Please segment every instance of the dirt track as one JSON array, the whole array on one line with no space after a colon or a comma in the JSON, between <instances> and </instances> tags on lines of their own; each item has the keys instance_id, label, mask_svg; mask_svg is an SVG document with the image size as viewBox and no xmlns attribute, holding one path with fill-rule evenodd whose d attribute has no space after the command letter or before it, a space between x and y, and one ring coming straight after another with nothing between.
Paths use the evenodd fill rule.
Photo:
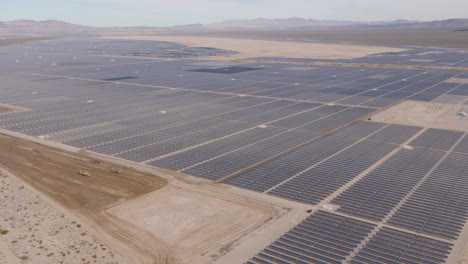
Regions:
<instances>
[{"instance_id":1,"label":"dirt track","mask_svg":"<svg viewBox=\"0 0 468 264\"><path fill-rule=\"evenodd\" d=\"M5 113L13 111L11 109L6 107L0 106L0 113Z\"/></svg>"},{"instance_id":2,"label":"dirt track","mask_svg":"<svg viewBox=\"0 0 468 264\"><path fill-rule=\"evenodd\" d=\"M119 202L156 190L166 185L167 181L154 175L144 173L124 167L102 162L98 164L92 162L88 157L64 152L23 140L14 138L8 136L0 135L0 166L11 172L16 176L61 205L84 217L80 220L85 221L98 237L105 240L115 250L122 253L134 263L177 263L176 258L172 256L170 250L159 240L153 236L139 230L127 222L123 222L107 214L104 210ZM80 170L88 171L92 174L88 177L79 175ZM111 172L112 168L123 170L123 175Z\"/></svg>"}]
</instances>

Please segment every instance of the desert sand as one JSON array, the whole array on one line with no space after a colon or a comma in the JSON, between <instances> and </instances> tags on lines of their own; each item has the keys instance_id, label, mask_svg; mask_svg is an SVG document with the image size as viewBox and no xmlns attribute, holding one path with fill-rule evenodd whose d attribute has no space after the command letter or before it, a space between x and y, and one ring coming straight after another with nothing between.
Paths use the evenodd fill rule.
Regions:
<instances>
[{"instance_id":1,"label":"desert sand","mask_svg":"<svg viewBox=\"0 0 468 264\"><path fill-rule=\"evenodd\" d=\"M334 44L308 43L280 41L254 40L248 39L221 38L209 37L187 36L167 36L156 35L152 36L106 36L101 38L112 39L149 40L170 42L174 42L193 47L209 47L238 52L238 54L210 57L210 59L241 59L257 57L277 57L300 58L327 59L350 59L385 52L394 52L405 51L403 49L384 47L356 45Z\"/></svg>"},{"instance_id":2,"label":"desert sand","mask_svg":"<svg viewBox=\"0 0 468 264\"><path fill-rule=\"evenodd\" d=\"M140 228L149 232L174 248L182 263L208 263L218 258L230 249L233 243L245 234L249 233L278 215L278 211L269 205L219 193L200 188L193 188L186 184L173 183L155 192L126 202L113 208L109 209L109 213L125 221L131 222Z\"/></svg>"},{"instance_id":3,"label":"desert sand","mask_svg":"<svg viewBox=\"0 0 468 264\"><path fill-rule=\"evenodd\" d=\"M184 30L179 29L170 31L146 31L130 32L127 34L138 35L160 34L173 35L183 35L213 37L245 39L278 40L287 40L330 41L393 45L405 45L434 47L457 48L468 50L468 31L455 31L457 28L449 28L442 27L438 28L367 28L357 29L353 28L321 29L315 29L311 28L305 29L293 29L267 30L263 29L249 30ZM108 32L107 35L116 35L123 33L112 32Z\"/></svg>"},{"instance_id":4,"label":"desert sand","mask_svg":"<svg viewBox=\"0 0 468 264\"><path fill-rule=\"evenodd\" d=\"M85 229L81 222L55 208L26 185L11 174L1 170L0 175L0 193L3 197L0 201L0 206L2 213L0 217L0 230L4 231L0 237L0 264L6 264L33 263L33 264L66 263L130 263L127 259L119 255Z\"/></svg>"},{"instance_id":5,"label":"desert sand","mask_svg":"<svg viewBox=\"0 0 468 264\"><path fill-rule=\"evenodd\" d=\"M21 139L0 135L0 149L8 151L0 151L0 166L13 174L27 185L32 187L60 206L59 210L65 213L69 213L80 220L80 226L86 227L86 230L93 234L116 251L128 258L130 263L176 263L175 258L161 241L152 236L140 231L131 224L120 221L105 213L106 209L118 202L146 193L156 190L167 184L166 180L151 174L144 173L125 167L103 162L95 163L91 159L79 154L65 152ZM88 177L78 174L81 170L91 173ZM46 216L41 218L48 225L54 222L48 221ZM113 169L123 170L122 174L112 172ZM23 247L28 252L33 248Z\"/></svg>"},{"instance_id":6,"label":"desert sand","mask_svg":"<svg viewBox=\"0 0 468 264\"><path fill-rule=\"evenodd\" d=\"M96 263L209 263L219 258L234 247L239 239L276 219L281 211L276 207L261 201L225 193L223 186L209 185L207 189L199 181L193 184L173 179L166 179L107 161L97 160L85 154L89 152L71 153L22 139L0 135L0 149L9 151L0 152L0 166L13 173L0 182L0 191L15 194L5 197L17 200L5 199L1 201L2 210L12 215L5 214L7 225L0 222L0 229L10 231L2 238L9 238L0 243L0 263L11 258L17 259L22 257L37 261L24 263ZM39 201L34 195L30 202L22 185L30 187L50 203ZM37 240L52 235L48 244ZM90 172L89 176L79 175L80 170ZM19 226L10 219L27 222ZM17 181L19 185L12 185L11 181ZM26 240L29 235L35 239ZM122 170L121 174L112 171ZM28 204L21 207L20 203Z\"/></svg>"},{"instance_id":7,"label":"desert sand","mask_svg":"<svg viewBox=\"0 0 468 264\"><path fill-rule=\"evenodd\" d=\"M12 110L11 109L0 105L0 113L2 113L11 112Z\"/></svg>"},{"instance_id":8,"label":"desert sand","mask_svg":"<svg viewBox=\"0 0 468 264\"><path fill-rule=\"evenodd\" d=\"M431 102L421 102L408 100L396 106L372 116L373 121L417 126L442 129L454 130L468 132L468 118L457 115L457 113L468 107L461 104L451 104Z\"/></svg>"}]
</instances>

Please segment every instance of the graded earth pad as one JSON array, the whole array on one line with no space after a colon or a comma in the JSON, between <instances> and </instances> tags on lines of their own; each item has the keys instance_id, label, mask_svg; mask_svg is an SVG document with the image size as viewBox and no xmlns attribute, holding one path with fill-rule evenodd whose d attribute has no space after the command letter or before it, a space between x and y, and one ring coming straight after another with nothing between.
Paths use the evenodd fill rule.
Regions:
<instances>
[{"instance_id":1,"label":"graded earth pad","mask_svg":"<svg viewBox=\"0 0 468 264\"><path fill-rule=\"evenodd\" d=\"M90 158L77 154L69 153L12 137L0 135L0 167L4 168L34 188L62 206L70 210L99 238L104 241L113 249L128 258L131 263L177 263L176 259L162 242L152 236L140 231L130 224L121 222L102 211L118 202L156 190L167 184L166 180L151 174L144 173L128 168L103 162L93 162ZM80 171L89 173L89 176L80 175ZM121 170L122 174L111 172Z\"/></svg>"},{"instance_id":2,"label":"graded earth pad","mask_svg":"<svg viewBox=\"0 0 468 264\"><path fill-rule=\"evenodd\" d=\"M173 42L179 43L191 47L208 47L239 52L239 54L227 55L212 57L209 59L242 59L256 57L277 57L300 58L323 59L349 59L367 56L367 55L388 52L398 52L406 50L404 49L372 46L336 44L310 43L279 41L251 40L247 39L221 38L184 36L115 36L109 37L107 36L102 38L111 39L146 40Z\"/></svg>"},{"instance_id":3,"label":"graded earth pad","mask_svg":"<svg viewBox=\"0 0 468 264\"><path fill-rule=\"evenodd\" d=\"M0 152L0 162L3 167L40 190L46 193L70 209L78 209L85 208L96 211L110 206L116 202L159 189L167 183L164 179L127 168L103 162L95 163L90 158L76 154L68 153L11 137L0 135L0 149L7 150ZM89 176L80 175L80 171L89 172ZM111 172L120 169L124 172L122 174Z\"/></svg>"},{"instance_id":4,"label":"graded earth pad","mask_svg":"<svg viewBox=\"0 0 468 264\"><path fill-rule=\"evenodd\" d=\"M108 212L122 220L130 222L147 231L175 248L183 263L209 263L230 249L235 241L264 224L278 215L277 210L268 205L258 202L198 188L194 188L184 184L170 184L165 187L149 194L126 202L112 208Z\"/></svg>"},{"instance_id":5,"label":"graded earth pad","mask_svg":"<svg viewBox=\"0 0 468 264\"><path fill-rule=\"evenodd\" d=\"M147 263L210 263L237 245L240 239L279 216L279 209L263 202L223 193L224 188L199 186L174 180L170 182L157 176L79 154L66 152L14 137L0 135L0 163L0 167L7 170L52 201L61 206L63 212L72 212L72 216L80 220L78 229L67 221L59 223L60 211L51 215L51 219L42 218L41 226L62 226L63 232L68 237L62 238L51 237L50 248L41 253L58 254L49 256L49 260L60 259L64 248L59 246L70 241L69 232L79 232L82 223L84 228L80 236L87 237L87 230L91 235L88 240L91 245L98 244L98 239L123 256L121 263ZM33 252L29 244L22 243L24 251ZM26 230L16 230L16 236L21 236ZM122 257L109 254L108 259L117 259ZM97 256L89 261L102 257L102 254L90 254ZM5 256L0 258L6 258L8 250L1 250ZM93 252L87 249L80 247L83 252ZM75 257L82 256L78 252ZM15 252L16 256L23 254ZM81 252L79 248L73 249Z\"/></svg>"},{"instance_id":6,"label":"graded earth pad","mask_svg":"<svg viewBox=\"0 0 468 264\"><path fill-rule=\"evenodd\" d=\"M387 110L379 113L372 117L373 121L399 124L417 126L450 130L454 130L468 132L468 118L456 114L464 109L463 105L457 104L448 104L429 102L423 102L411 101L409 100Z\"/></svg>"}]
</instances>

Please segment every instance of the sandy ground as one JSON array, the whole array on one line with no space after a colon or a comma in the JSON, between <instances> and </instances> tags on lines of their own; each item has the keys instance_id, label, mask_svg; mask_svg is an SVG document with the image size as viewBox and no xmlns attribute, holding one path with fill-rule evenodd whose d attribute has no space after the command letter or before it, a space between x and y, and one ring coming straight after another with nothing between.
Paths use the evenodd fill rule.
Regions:
<instances>
[{"instance_id":1,"label":"sandy ground","mask_svg":"<svg viewBox=\"0 0 468 264\"><path fill-rule=\"evenodd\" d=\"M6 104L1 104L0 102L0 114L4 113L8 113L20 111L24 111L29 110L29 109L21 107L14 106Z\"/></svg>"},{"instance_id":2,"label":"sandy ground","mask_svg":"<svg viewBox=\"0 0 468 264\"><path fill-rule=\"evenodd\" d=\"M468 118L459 116L456 114L462 110L468 111L468 107L458 104L451 104L427 102L406 101L385 111L379 113L372 117L372 121L418 126L433 128L462 131L468 132Z\"/></svg>"},{"instance_id":3,"label":"sandy ground","mask_svg":"<svg viewBox=\"0 0 468 264\"><path fill-rule=\"evenodd\" d=\"M256 229L278 215L278 211L266 204L210 191L208 189L194 188L184 184L170 184L157 191L136 199L131 200L109 210L110 213L125 221L131 222L174 247L182 263L208 263L218 258L228 251L236 240Z\"/></svg>"},{"instance_id":4,"label":"sandy ground","mask_svg":"<svg viewBox=\"0 0 468 264\"><path fill-rule=\"evenodd\" d=\"M190 30L185 30L181 29L166 31L139 31L140 35L158 34L175 35L185 35L230 38L256 39L267 40L289 40L294 39L298 40L327 41L333 41L377 44L390 45L409 45L452 48L460 48L468 50L468 31L455 31L455 28L414 28L410 29L400 28L378 28L356 29L351 28L341 29L312 29L304 29L264 30L198 30L194 29ZM108 35L122 34L124 32L109 32ZM136 35L138 32L128 32L126 33Z\"/></svg>"},{"instance_id":5,"label":"sandy ground","mask_svg":"<svg viewBox=\"0 0 468 264\"><path fill-rule=\"evenodd\" d=\"M0 229L4 228L10 231L5 237L16 236L5 242L10 250L6 250L0 242L0 262L9 257L19 258L26 254L31 261L26 263L89 263L114 263L209 263L218 259L235 247L239 245L238 241L257 229L269 224L283 213L283 209L266 202L233 194L224 193L226 187L210 184L205 187L199 181L193 184L173 179L169 181L156 176L102 160L98 163L92 163L93 159L82 153L70 153L25 140L0 134L0 149L7 150L0 152L0 166L14 174L12 178L29 186L55 207L43 202L41 207L36 204L36 200L26 201L30 205L34 204L39 213L27 207L22 208L22 212L29 217L25 228L2 225L1 216L15 213L18 204L7 199L3 202L10 207L1 207ZM29 236L37 237L14 248L11 241ZM0 189L13 194L18 188L0 181ZM35 244L39 238L48 240L47 247ZM79 170L85 170L91 173L89 177L78 175ZM123 174L112 173L113 168L123 170ZM16 198L26 199L26 195L20 193ZM87 243L71 239L86 239ZM21 215L20 221L25 221L26 217ZM57 235L56 229L60 229L60 236ZM92 251L99 251L100 255ZM50 233L55 235L49 238Z\"/></svg>"},{"instance_id":6,"label":"sandy ground","mask_svg":"<svg viewBox=\"0 0 468 264\"><path fill-rule=\"evenodd\" d=\"M0 235L0 264L7 264L32 263L34 264L63 263L130 263L127 259L117 254L101 241L87 231L79 221L64 214L50 205L27 186L11 174L0 171L0 194L2 198L0 202L0 230L8 230L8 234Z\"/></svg>"},{"instance_id":7,"label":"sandy ground","mask_svg":"<svg viewBox=\"0 0 468 264\"><path fill-rule=\"evenodd\" d=\"M98 164L94 163L88 158L77 154L67 153L20 139L0 135L0 162L0 166L11 172L20 179L78 217L84 226L113 249L128 258L130 263L177 263L176 259L163 242L145 232L139 230L131 224L120 221L109 215L104 210L119 202L156 190L167 184L167 181L154 175L139 172L132 169L103 162ZM77 173L81 170L86 170L92 174L88 177L82 176ZM114 168L123 170L123 174L117 174L110 171ZM44 222L49 223L46 217L42 217ZM32 249L26 248L30 252Z\"/></svg>"},{"instance_id":8,"label":"sandy ground","mask_svg":"<svg viewBox=\"0 0 468 264\"><path fill-rule=\"evenodd\" d=\"M305 43L295 42L256 40L227 38L201 37L195 36L155 36L107 36L102 38L111 39L150 40L173 42L179 43L191 47L210 47L239 52L239 54L211 57L209 59L242 59L256 57L277 57L300 58L333 59L349 59L366 56L372 54L387 52L396 52L403 51L403 49L391 48L385 47L369 46L334 44Z\"/></svg>"},{"instance_id":9,"label":"sandy ground","mask_svg":"<svg viewBox=\"0 0 468 264\"><path fill-rule=\"evenodd\" d=\"M0 113L5 113L10 112L13 110L11 109L0 105Z\"/></svg>"}]
</instances>

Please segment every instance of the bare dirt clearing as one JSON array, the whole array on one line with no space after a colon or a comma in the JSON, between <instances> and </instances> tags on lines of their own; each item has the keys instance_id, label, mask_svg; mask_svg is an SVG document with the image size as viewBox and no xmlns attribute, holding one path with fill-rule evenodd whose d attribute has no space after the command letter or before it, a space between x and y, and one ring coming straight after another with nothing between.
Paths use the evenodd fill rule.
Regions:
<instances>
[{"instance_id":1,"label":"bare dirt clearing","mask_svg":"<svg viewBox=\"0 0 468 264\"><path fill-rule=\"evenodd\" d=\"M395 52L404 51L404 49L393 48L373 46L349 45L339 44L305 43L297 42L275 41L240 39L191 36L154 36L106 36L101 38L110 39L147 40L174 42L193 47L209 47L239 52L239 54L227 55L212 57L209 59L242 59L256 57L277 57L300 58L331 59L350 59L385 52Z\"/></svg>"},{"instance_id":2,"label":"bare dirt clearing","mask_svg":"<svg viewBox=\"0 0 468 264\"><path fill-rule=\"evenodd\" d=\"M9 231L5 234L0 235L0 264L14 264L25 263L38 264L61 263L114 263L125 264L130 262L113 251L86 230L77 219L64 214L49 204L33 190L26 186L14 176L4 171L0 171L0 193L3 197L0 201L0 230Z\"/></svg>"},{"instance_id":3,"label":"bare dirt clearing","mask_svg":"<svg viewBox=\"0 0 468 264\"><path fill-rule=\"evenodd\" d=\"M169 185L155 192L126 202L109 210L108 212L123 220L133 223L142 229L146 230L175 248L183 263L208 263L212 259L216 259L231 247L234 242L245 234L249 233L278 215L278 211L268 205L249 200L191 187L185 184Z\"/></svg>"},{"instance_id":4,"label":"bare dirt clearing","mask_svg":"<svg viewBox=\"0 0 468 264\"><path fill-rule=\"evenodd\" d=\"M0 113L4 113L11 112L14 110L9 108L8 108L4 106L1 106L0 104Z\"/></svg>"},{"instance_id":5,"label":"bare dirt clearing","mask_svg":"<svg viewBox=\"0 0 468 264\"><path fill-rule=\"evenodd\" d=\"M118 201L126 199L158 189L165 185L167 181L159 177L123 167L103 162L97 164L87 157L64 152L32 143L6 136L0 136L0 149L7 150L0 152L2 166L27 182L51 196L70 209L84 208L99 210L106 208ZM91 173L89 177L80 175L79 171L87 171ZM120 174L112 172L112 169L121 169L124 173Z\"/></svg>"},{"instance_id":6,"label":"bare dirt clearing","mask_svg":"<svg viewBox=\"0 0 468 264\"><path fill-rule=\"evenodd\" d=\"M372 117L373 122L374 121L426 127L433 128L453 130L468 132L468 118L456 115L465 108L463 105L457 104L434 103L411 101L406 101L385 111L379 113Z\"/></svg>"},{"instance_id":7,"label":"bare dirt clearing","mask_svg":"<svg viewBox=\"0 0 468 264\"><path fill-rule=\"evenodd\" d=\"M4 168L59 205L66 211L77 217L88 231L124 257L131 263L208 263L220 257L234 246L239 239L279 216L280 210L266 203L213 190L213 185L208 188L174 180L170 182L160 177L108 162L94 160L84 154L69 153L25 140L4 135L0 136L0 164ZM61 252L58 246L64 243L58 243L50 246L49 250ZM49 221L44 219L48 226L53 225L55 217ZM89 173L89 176L79 175L80 171ZM28 245L24 245L25 250L29 252ZM61 229L66 229L67 225L63 224ZM122 170L121 174L115 172Z\"/></svg>"},{"instance_id":8,"label":"bare dirt clearing","mask_svg":"<svg viewBox=\"0 0 468 264\"><path fill-rule=\"evenodd\" d=\"M130 224L119 221L104 212L104 210L121 201L156 190L167 184L167 181L157 176L140 172L132 169L103 162L94 164L89 158L76 154L68 153L16 138L0 135L0 162L0 166L11 172L16 176L61 205L71 210L86 223L87 227L92 230L95 235L106 242L110 247L128 257L131 263L177 263L176 259L161 241L152 236L140 231ZM80 170L90 172L90 177L79 175ZM112 173L112 169L123 170L122 174Z\"/></svg>"}]
</instances>

